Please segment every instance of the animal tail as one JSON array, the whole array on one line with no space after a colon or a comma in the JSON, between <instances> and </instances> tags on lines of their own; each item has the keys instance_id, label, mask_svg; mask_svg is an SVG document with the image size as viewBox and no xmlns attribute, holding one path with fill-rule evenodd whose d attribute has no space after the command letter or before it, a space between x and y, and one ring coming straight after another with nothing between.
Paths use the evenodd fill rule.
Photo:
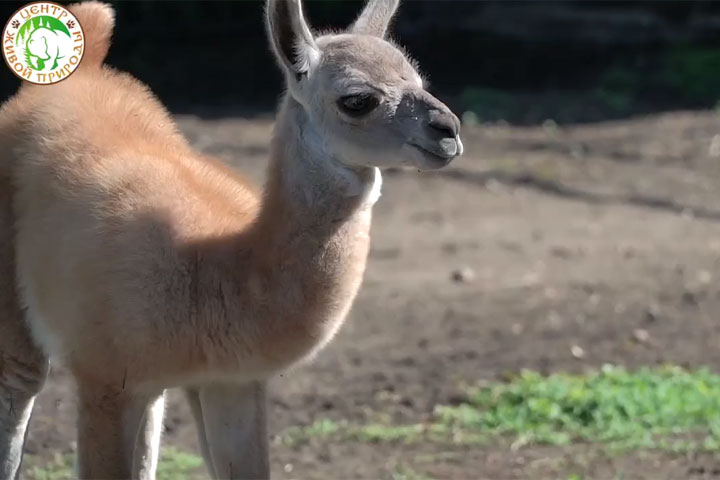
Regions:
<instances>
[{"instance_id":1,"label":"animal tail","mask_svg":"<svg viewBox=\"0 0 720 480\"><path fill-rule=\"evenodd\" d=\"M68 10L77 18L81 26L85 36L85 51L80 65L86 67L98 68L101 66L108 52L112 36L115 19L115 13L112 7L108 4L93 0L74 4L68 6Z\"/></svg>"}]
</instances>

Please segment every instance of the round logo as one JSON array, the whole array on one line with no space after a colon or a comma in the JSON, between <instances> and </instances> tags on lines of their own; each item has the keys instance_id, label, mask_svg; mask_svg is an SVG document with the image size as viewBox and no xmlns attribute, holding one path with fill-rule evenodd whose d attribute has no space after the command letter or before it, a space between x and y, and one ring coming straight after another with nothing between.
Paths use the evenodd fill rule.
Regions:
<instances>
[{"instance_id":1,"label":"round logo","mask_svg":"<svg viewBox=\"0 0 720 480\"><path fill-rule=\"evenodd\" d=\"M63 80L73 73L79 65L84 52L84 34L80 24L73 14L62 6L51 2L35 2L26 5L14 13L5 26L2 35L2 48L4 59L13 73L23 80L37 84L52 84Z\"/></svg>"}]
</instances>

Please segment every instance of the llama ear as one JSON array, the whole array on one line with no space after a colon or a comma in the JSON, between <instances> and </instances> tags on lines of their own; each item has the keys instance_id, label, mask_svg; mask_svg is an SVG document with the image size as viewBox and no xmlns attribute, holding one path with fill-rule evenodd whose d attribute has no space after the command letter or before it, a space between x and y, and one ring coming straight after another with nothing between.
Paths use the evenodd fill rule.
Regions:
<instances>
[{"instance_id":1,"label":"llama ear","mask_svg":"<svg viewBox=\"0 0 720 480\"><path fill-rule=\"evenodd\" d=\"M363 11L350 28L351 33L370 35L383 38L387 31L388 27L399 4L399 0L368 0L367 4Z\"/></svg>"},{"instance_id":2,"label":"llama ear","mask_svg":"<svg viewBox=\"0 0 720 480\"><path fill-rule=\"evenodd\" d=\"M271 44L279 63L287 73L298 79L308 72L317 59L318 51L311 32L304 18L301 0L268 0L266 10L267 26Z\"/></svg>"}]
</instances>

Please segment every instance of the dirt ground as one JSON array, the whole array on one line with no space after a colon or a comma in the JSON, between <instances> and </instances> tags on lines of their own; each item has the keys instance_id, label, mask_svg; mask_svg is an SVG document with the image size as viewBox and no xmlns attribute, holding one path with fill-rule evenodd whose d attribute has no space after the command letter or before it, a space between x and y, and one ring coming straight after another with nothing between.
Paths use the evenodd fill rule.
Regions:
<instances>
[{"instance_id":1,"label":"dirt ground","mask_svg":"<svg viewBox=\"0 0 720 480\"><path fill-rule=\"evenodd\" d=\"M273 381L270 408L271 436L292 425L307 425L319 417L363 422L380 411L399 422L422 422L437 403L457 403L461 383L500 378L507 372L527 368L543 371L580 371L607 363L635 366L667 363L720 366L720 132L718 113L680 113L574 127L481 125L463 130L467 154L443 172L388 171L384 176L383 195L375 210L372 248L365 282L348 322L333 343L313 361ZM593 444L568 447L527 446L514 450L502 443L485 448L447 445L383 445L354 442L314 443L292 448L272 442L273 475L278 478L389 478L403 466L435 478L565 478L573 472L588 478L688 479L720 477L720 458L647 452L611 455ZM262 178L271 128L271 120L211 119L182 116L181 128L198 148L232 162L260 182ZM56 370L39 400L28 443L29 452L39 454L72 450L74 413L72 386L62 370ZM195 434L186 405L174 394L166 418L165 442L196 452ZM461 282L452 279L457 270L469 270Z\"/></svg>"}]
</instances>

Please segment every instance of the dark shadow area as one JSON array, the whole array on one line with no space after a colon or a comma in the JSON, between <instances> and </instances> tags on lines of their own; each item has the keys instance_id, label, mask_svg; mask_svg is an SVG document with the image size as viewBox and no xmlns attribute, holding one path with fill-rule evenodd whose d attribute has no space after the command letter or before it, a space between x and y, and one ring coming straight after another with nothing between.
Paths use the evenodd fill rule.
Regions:
<instances>
[{"instance_id":1,"label":"dark shadow area","mask_svg":"<svg viewBox=\"0 0 720 480\"><path fill-rule=\"evenodd\" d=\"M715 108L720 94L720 2L705 0L665 1L509 1L405 0L393 30L395 38L406 47L430 75L430 82L437 95L458 112L465 112L465 122L504 121L521 124L537 123L549 119L562 123L598 121L668 110ZM254 114L273 110L282 87L280 75L267 48L263 20L263 1L215 1L111 2L117 10L117 28L108 63L141 78L173 111L211 117ZM305 7L311 24L318 30L347 27L360 9L361 1L310 0ZM17 87L17 81L7 70L0 78L0 98L7 98ZM1 2L0 17L4 19L25 2Z\"/></svg>"}]
</instances>

